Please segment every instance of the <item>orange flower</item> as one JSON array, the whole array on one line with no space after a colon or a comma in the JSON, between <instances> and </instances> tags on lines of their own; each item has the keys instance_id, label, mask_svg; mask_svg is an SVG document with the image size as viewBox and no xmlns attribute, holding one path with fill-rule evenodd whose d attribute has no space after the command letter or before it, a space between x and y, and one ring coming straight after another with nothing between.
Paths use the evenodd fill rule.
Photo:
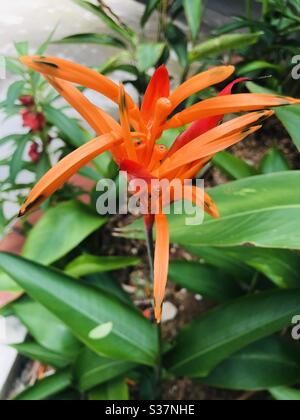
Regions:
<instances>
[{"instance_id":1,"label":"orange flower","mask_svg":"<svg viewBox=\"0 0 300 420\"><path fill-rule=\"evenodd\" d=\"M273 114L268 108L299 103L300 101L292 98L261 94L231 94L231 90L235 82L227 87L219 96L202 101L180 112L176 112L177 107L195 93L221 82L232 75L235 67L229 66L216 67L195 76L184 83L171 93L169 75L164 65L157 69L148 86L140 109L122 87L95 71L59 58L34 56L22 58L22 62L42 74L55 89L74 107L96 132L97 137L71 153L50 170L34 187L20 211L20 217L39 205L59 188L74 174L98 155L109 150L119 167L126 170L131 178L142 178L148 182L154 179L190 179L196 176L200 169L218 152L235 144L261 128L261 122ZM154 302L156 320L160 322L168 272L169 250L169 234L167 218L163 212L163 206L169 204L160 196L159 211L155 216L145 215L146 228L150 231L156 222L156 246L154 264ZM93 104L73 85L80 85L98 92L119 105L120 124L105 112ZM174 143L173 147L169 150L165 147L157 144L164 130L179 127L190 123L194 123ZM204 209L213 217L219 217L217 207L206 193L204 199ZM225 114L238 113L246 111L255 111L233 119L223 124L219 124ZM196 187L190 187L192 201L196 204L202 205L200 194ZM173 194L172 200L179 199Z\"/></svg>"}]
</instances>

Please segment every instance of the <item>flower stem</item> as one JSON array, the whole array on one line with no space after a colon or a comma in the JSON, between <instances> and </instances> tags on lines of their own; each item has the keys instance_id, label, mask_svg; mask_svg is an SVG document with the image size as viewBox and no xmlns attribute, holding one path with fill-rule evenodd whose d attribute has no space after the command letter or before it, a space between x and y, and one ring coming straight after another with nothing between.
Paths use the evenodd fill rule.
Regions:
<instances>
[{"instance_id":1,"label":"flower stem","mask_svg":"<svg viewBox=\"0 0 300 420\"><path fill-rule=\"evenodd\" d=\"M161 323L156 324L158 340L158 351L157 362L155 368L155 399L161 399L162 375L162 336ZM153 230L153 226L145 225L146 239L148 256L150 269L150 277L153 284L154 281L154 245ZM152 321L155 323L155 320Z\"/></svg>"}]
</instances>

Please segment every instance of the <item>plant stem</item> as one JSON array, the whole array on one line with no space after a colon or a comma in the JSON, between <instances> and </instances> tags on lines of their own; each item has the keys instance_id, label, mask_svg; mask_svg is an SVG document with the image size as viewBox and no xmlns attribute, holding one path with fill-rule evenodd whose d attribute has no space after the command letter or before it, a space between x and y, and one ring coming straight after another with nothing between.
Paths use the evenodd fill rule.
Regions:
<instances>
[{"instance_id":1,"label":"plant stem","mask_svg":"<svg viewBox=\"0 0 300 420\"><path fill-rule=\"evenodd\" d=\"M251 0L246 0L246 16L248 20L252 20L253 18L253 1Z\"/></svg>"},{"instance_id":2,"label":"plant stem","mask_svg":"<svg viewBox=\"0 0 300 420\"><path fill-rule=\"evenodd\" d=\"M156 324L157 328L158 344L158 351L157 362L155 368L155 377L156 381L155 386L155 396L157 400L161 399L162 374L162 336L161 323ZM153 284L154 281L154 245L153 230L153 226L151 227L145 225L146 238L147 248L150 270L150 277Z\"/></svg>"}]
</instances>

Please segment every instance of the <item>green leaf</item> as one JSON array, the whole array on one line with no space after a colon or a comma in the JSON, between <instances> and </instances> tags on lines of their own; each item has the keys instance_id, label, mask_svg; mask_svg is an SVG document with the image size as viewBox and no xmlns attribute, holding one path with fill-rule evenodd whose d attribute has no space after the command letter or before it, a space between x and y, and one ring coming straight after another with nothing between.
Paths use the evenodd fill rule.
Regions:
<instances>
[{"instance_id":1,"label":"green leaf","mask_svg":"<svg viewBox=\"0 0 300 420\"><path fill-rule=\"evenodd\" d=\"M148 0L146 3L144 13L142 17L141 22L142 27L144 27L148 21L152 14L160 3L160 0Z\"/></svg>"},{"instance_id":2,"label":"green leaf","mask_svg":"<svg viewBox=\"0 0 300 420\"><path fill-rule=\"evenodd\" d=\"M111 29L126 39L133 45L136 41L137 34L130 28L122 22L120 20L107 6L107 8L100 4L99 5L95 5L88 1L80 0L72 0L77 4L83 8L89 11L98 17Z\"/></svg>"},{"instance_id":3,"label":"green leaf","mask_svg":"<svg viewBox=\"0 0 300 420\"><path fill-rule=\"evenodd\" d=\"M21 76L23 77L25 73L25 69L18 59L11 58L9 57L5 57L5 61L6 67L9 71L10 72L19 76Z\"/></svg>"},{"instance_id":4,"label":"green leaf","mask_svg":"<svg viewBox=\"0 0 300 420\"><path fill-rule=\"evenodd\" d=\"M19 56L23 56L28 55L29 50L29 46L27 41L23 42L15 42L14 45L16 50L19 55Z\"/></svg>"},{"instance_id":5,"label":"green leaf","mask_svg":"<svg viewBox=\"0 0 300 420\"><path fill-rule=\"evenodd\" d=\"M49 209L31 230L26 241L23 252L23 256L29 259L45 264L51 264L64 256L78 245L92 233L101 227L107 220L98 215L85 205L76 201L70 201L58 204L57 206Z\"/></svg>"},{"instance_id":6,"label":"green leaf","mask_svg":"<svg viewBox=\"0 0 300 420\"><path fill-rule=\"evenodd\" d=\"M286 129L288 133L291 137L294 143L300 152L300 142L299 125L300 109L300 105L289 105L291 106L286 106L275 109L275 113L277 117L281 122ZM279 94L278 93L266 88L260 86L252 82L247 82L247 87L251 92L256 93Z\"/></svg>"},{"instance_id":7,"label":"green leaf","mask_svg":"<svg viewBox=\"0 0 300 420\"><path fill-rule=\"evenodd\" d=\"M235 248L215 249L199 248L198 252L205 260L206 253L212 250L212 259L208 254L208 262L213 265L223 258L227 257L232 259L233 263L240 262L262 273L278 286L282 288L300 287L300 261L299 256L296 252L280 249L281 250L250 247L237 247ZM189 249L192 253L196 251L195 248ZM243 274L241 274L240 280L243 279ZM215 262L211 260L214 258Z\"/></svg>"},{"instance_id":8,"label":"green leaf","mask_svg":"<svg viewBox=\"0 0 300 420\"><path fill-rule=\"evenodd\" d=\"M6 98L6 102L5 104L7 109L12 108L15 104L16 100L20 97L24 88L25 82L23 81L17 81L13 83L12 83L8 89Z\"/></svg>"},{"instance_id":9,"label":"green leaf","mask_svg":"<svg viewBox=\"0 0 300 420\"><path fill-rule=\"evenodd\" d=\"M263 60L255 60L240 67L238 71L237 70L237 75L241 76L245 75L249 75L249 73L262 70L269 69L274 70L280 72L283 70L282 66L277 65Z\"/></svg>"},{"instance_id":10,"label":"green leaf","mask_svg":"<svg viewBox=\"0 0 300 420\"><path fill-rule=\"evenodd\" d=\"M6 273L1 270L0 273L0 291L4 291L13 293L17 293L22 291L22 290Z\"/></svg>"},{"instance_id":11,"label":"green leaf","mask_svg":"<svg viewBox=\"0 0 300 420\"><path fill-rule=\"evenodd\" d=\"M225 301L231 298L238 296L240 293L234 281L227 275L227 276L219 270L196 262L174 261L170 263L169 272L170 279L177 284L188 289L195 293L198 293L215 301L220 302Z\"/></svg>"},{"instance_id":12,"label":"green leaf","mask_svg":"<svg viewBox=\"0 0 300 420\"><path fill-rule=\"evenodd\" d=\"M47 38L39 47L36 52L36 55L43 55L46 51L52 41L58 26L58 24L57 24Z\"/></svg>"},{"instance_id":13,"label":"green leaf","mask_svg":"<svg viewBox=\"0 0 300 420\"><path fill-rule=\"evenodd\" d=\"M60 110L52 107L48 104L43 104L43 108L47 121L48 121L55 126L64 134L71 145L75 147L79 147L84 144L86 139L82 130L78 123L73 119L69 117Z\"/></svg>"},{"instance_id":14,"label":"green leaf","mask_svg":"<svg viewBox=\"0 0 300 420\"><path fill-rule=\"evenodd\" d=\"M11 346L16 349L19 353L28 358L35 361L37 360L44 364L57 368L63 368L67 366L70 362L70 360L61 354L53 352L43 347L36 343L32 342L28 342Z\"/></svg>"},{"instance_id":15,"label":"green leaf","mask_svg":"<svg viewBox=\"0 0 300 420\"><path fill-rule=\"evenodd\" d=\"M39 303L31 301L23 301L25 302L20 302L13 305L13 310L16 315L27 328L32 337L36 340L38 344L46 349L59 354L70 361L76 357L80 349L80 344L74 337L69 329L56 317Z\"/></svg>"},{"instance_id":16,"label":"green leaf","mask_svg":"<svg viewBox=\"0 0 300 420\"><path fill-rule=\"evenodd\" d=\"M268 248L300 249L300 226L298 222L300 215L300 197L299 193L300 171L288 171L279 173L250 177L213 188L209 192L218 206L221 215L221 219L213 220L208 217L202 225L192 226L185 226L186 215L169 215L171 237L172 241L186 246L195 245L205 247L221 247L247 245ZM138 222L123 229L123 235L127 237L144 238L142 223Z\"/></svg>"},{"instance_id":17,"label":"green leaf","mask_svg":"<svg viewBox=\"0 0 300 420\"><path fill-rule=\"evenodd\" d=\"M233 34L223 35L208 40L200 44L191 50L189 54L189 61L192 62L205 58L211 55L219 55L225 52L232 50L239 50L243 48L257 43L263 32L256 32L258 33Z\"/></svg>"},{"instance_id":18,"label":"green leaf","mask_svg":"<svg viewBox=\"0 0 300 420\"><path fill-rule=\"evenodd\" d=\"M298 348L287 340L274 336L254 343L229 357L212 371L208 377L201 380L205 384L213 387L237 390L256 391L264 390L273 387L295 384L299 381L300 373L300 356Z\"/></svg>"},{"instance_id":19,"label":"green leaf","mask_svg":"<svg viewBox=\"0 0 300 420\"><path fill-rule=\"evenodd\" d=\"M136 54L137 65L140 71L141 72L145 72L157 64L163 53L165 47L165 43L140 43L138 46Z\"/></svg>"},{"instance_id":20,"label":"green leaf","mask_svg":"<svg viewBox=\"0 0 300 420\"><path fill-rule=\"evenodd\" d=\"M165 360L166 365L174 374L195 377L205 377L221 362L242 348L258 340L271 335L290 324L294 315L300 312L300 289L278 290L244 297L211 310L180 332L177 338L177 343L171 352L166 355Z\"/></svg>"},{"instance_id":21,"label":"green leaf","mask_svg":"<svg viewBox=\"0 0 300 420\"><path fill-rule=\"evenodd\" d=\"M286 171L290 169L287 161L285 157L279 150L275 148L271 148L265 155L262 160L260 164L260 171L265 174L277 172Z\"/></svg>"},{"instance_id":22,"label":"green leaf","mask_svg":"<svg viewBox=\"0 0 300 420\"><path fill-rule=\"evenodd\" d=\"M129 390L124 378L119 378L121 379L116 379L96 388L89 393L89 400L96 401L104 400L107 401L124 401L129 400Z\"/></svg>"},{"instance_id":23,"label":"green leaf","mask_svg":"<svg viewBox=\"0 0 300 420\"><path fill-rule=\"evenodd\" d=\"M201 24L204 9L203 0L184 0L183 3L186 17L191 33L193 41L197 40Z\"/></svg>"},{"instance_id":24,"label":"green leaf","mask_svg":"<svg viewBox=\"0 0 300 420\"><path fill-rule=\"evenodd\" d=\"M186 67L188 63L188 58L187 54L188 50L188 45L186 37L184 32L177 26L172 23L170 23L166 26L165 30L165 34L167 39L170 46L175 52L178 58L179 62L182 67Z\"/></svg>"},{"instance_id":25,"label":"green leaf","mask_svg":"<svg viewBox=\"0 0 300 420\"><path fill-rule=\"evenodd\" d=\"M23 160L26 147L30 138L30 136L28 135L24 135L22 139L19 139L17 145L16 150L15 150L11 159L10 166L10 178L11 182L15 182L16 178L18 174L23 168L24 162Z\"/></svg>"},{"instance_id":26,"label":"green leaf","mask_svg":"<svg viewBox=\"0 0 300 420\"><path fill-rule=\"evenodd\" d=\"M64 371L55 374L40 381L39 381L33 386L29 388L14 398L14 400L33 401L42 400L46 400L66 389L70 386L72 381L71 375L68 371Z\"/></svg>"},{"instance_id":27,"label":"green leaf","mask_svg":"<svg viewBox=\"0 0 300 420\"><path fill-rule=\"evenodd\" d=\"M81 34L78 34L66 37L53 43L58 44L82 44L80 43L90 44L105 45L114 47L119 48L125 48L126 44L119 39L110 35L93 33L85 33Z\"/></svg>"},{"instance_id":28,"label":"green leaf","mask_svg":"<svg viewBox=\"0 0 300 420\"><path fill-rule=\"evenodd\" d=\"M226 151L222 151L215 155L213 162L218 168L224 172L233 179L239 179L252 176L258 173L256 169L252 166L248 164L243 160Z\"/></svg>"},{"instance_id":29,"label":"green leaf","mask_svg":"<svg viewBox=\"0 0 300 420\"><path fill-rule=\"evenodd\" d=\"M269 391L274 399L278 400L287 401L300 401L300 390L286 387L276 387L269 390Z\"/></svg>"},{"instance_id":30,"label":"green leaf","mask_svg":"<svg viewBox=\"0 0 300 420\"><path fill-rule=\"evenodd\" d=\"M140 263L139 258L131 257L121 257L107 256L101 257L90 255L82 255L69 263L66 267L64 271L70 276L79 278L91 274L98 273L122 269L129 266L134 266Z\"/></svg>"},{"instance_id":31,"label":"green leaf","mask_svg":"<svg viewBox=\"0 0 300 420\"><path fill-rule=\"evenodd\" d=\"M123 360L127 360L149 365L153 365L156 359L157 349L157 336L155 328L136 310L114 298L84 284L80 283L56 270L50 269L35 263L13 255L2 253L0 257L0 266L34 299L44 306L70 328L74 335L93 351L99 355ZM113 330L106 338L99 340L93 340L89 338L89 333L99 325L108 322L113 322Z\"/></svg>"},{"instance_id":32,"label":"green leaf","mask_svg":"<svg viewBox=\"0 0 300 420\"><path fill-rule=\"evenodd\" d=\"M81 355L75 363L74 374L77 385L81 391L86 391L117 377L127 372L135 367L135 364L125 361L116 360L100 357L88 350L84 350Z\"/></svg>"}]
</instances>

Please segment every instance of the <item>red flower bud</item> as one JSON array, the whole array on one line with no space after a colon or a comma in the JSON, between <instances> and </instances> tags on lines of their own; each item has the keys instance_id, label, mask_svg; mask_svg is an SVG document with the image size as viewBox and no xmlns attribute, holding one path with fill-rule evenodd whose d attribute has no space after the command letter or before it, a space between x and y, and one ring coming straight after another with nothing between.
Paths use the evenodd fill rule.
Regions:
<instances>
[{"instance_id":1,"label":"red flower bud","mask_svg":"<svg viewBox=\"0 0 300 420\"><path fill-rule=\"evenodd\" d=\"M28 95L24 95L20 97L19 100L23 106L30 107L35 105L35 101L33 97L34 96Z\"/></svg>"},{"instance_id":2,"label":"red flower bud","mask_svg":"<svg viewBox=\"0 0 300 420\"><path fill-rule=\"evenodd\" d=\"M40 154L38 150L38 145L35 141L31 146L29 150L28 154L32 161L32 162L37 163L40 159Z\"/></svg>"},{"instance_id":3,"label":"red flower bud","mask_svg":"<svg viewBox=\"0 0 300 420\"><path fill-rule=\"evenodd\" d=\"M35 112L27 110L22 110L21 113L23 121L23 126L26 127L30 128L34 132L43 130L43 129L45 125L45 118L43 114L39 112Z\"/></svg>"}]
</instances>

